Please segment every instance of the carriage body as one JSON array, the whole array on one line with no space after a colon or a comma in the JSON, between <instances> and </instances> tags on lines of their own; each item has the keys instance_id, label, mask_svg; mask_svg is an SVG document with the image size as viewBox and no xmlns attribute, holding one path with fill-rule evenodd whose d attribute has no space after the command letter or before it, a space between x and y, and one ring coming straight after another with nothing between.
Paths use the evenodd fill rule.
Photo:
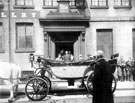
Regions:
<instances>
[{"instance_id":1,"label":"carriage body","mask_svg":"<svg viewBox=\"0 0 135 103\"><path fill-rule=\"evenodd\" d=\"M43 99L47 96L49 92L58 86L59 87L61 83L65 82L67 84L65 89L83 89L88 91L88 93L92 94L92 79L94 70L92 66L88 64L90 64L94 62L92 61L86 61L72 62L68 62L68 63L51 60L49 60L42 58L38 58L37 62L38 66L35 71L32 77L26 84L25 88L25 92L28 98L34 101L39 101ZM80 84L84 75L83 74L86 68L89 68L89 72L84 78L86 79L83 81L86 86L81 88L77 85L81 85ZM114 77L113 89L113 93L115 91L116 87L116 81ZM61 90L61 87L60 88Z\"/></svg>"}]
</instances>

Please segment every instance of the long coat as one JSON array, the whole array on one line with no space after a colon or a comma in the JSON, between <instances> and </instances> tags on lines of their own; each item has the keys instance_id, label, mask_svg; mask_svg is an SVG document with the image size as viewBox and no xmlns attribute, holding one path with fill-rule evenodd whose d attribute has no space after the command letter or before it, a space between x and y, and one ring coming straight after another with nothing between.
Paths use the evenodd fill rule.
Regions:
<instances>
[{"instance_id":1,"label":"long coat","mask_svg":"<svg viewBox=\"0 0 135 103\"><path fill-rule=\"evenodd\" d=\"M118 60L118 69L117 73L118 71L118 76L122 77L120 76L126 76L125 67L126 63L125 65L125 60L122 58ZM122 67L123 67L123 68L122 69Z\"/></svg>"},{"instance_id":2,"label":"long coat","mask_svg":"<svg viewBox=\"0 0 135 103\"><path fill-rule=\"evenodd\" d=\"M114 103L112 89L112 81L113 79L111 69L110 63L109 63L104 59L100 59L96 62L95 67L93 82L93 103Z\"/></svg>"}]
</instances>

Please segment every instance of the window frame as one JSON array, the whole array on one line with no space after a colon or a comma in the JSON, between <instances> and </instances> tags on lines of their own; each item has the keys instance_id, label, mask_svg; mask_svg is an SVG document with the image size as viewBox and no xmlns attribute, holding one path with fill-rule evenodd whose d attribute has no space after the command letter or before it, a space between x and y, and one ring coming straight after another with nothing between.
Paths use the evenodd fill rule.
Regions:
<instances>
[{"instance_id":1,"label":"window frame","mask_svg":"<svg viewBox=\"0 0 135 103\"><path fill-rule=\"evenodd\" d=\"M53 6L53 0L51 0L51 6L44 5L46 4L46 0L43 0L43 8L49 8L47 9L52 8L50 9L54 8L54 9L58 8L58 4L57 6Z\"/></svg>"},{"instance_id":2,"label":"window frame","mask_svg":"<svg viewBox=\"0 0 135 103\"><path fill-rule=\"evenodd\" d=\"M35 8L34 4L34 0L32 0L32 5L27 5L25 4L26 0L24 0L24 5L19 5L17 4L17 0L15 0L14 9L34 9Z\"/></svg>"},{"instance_id":3,"label":"window frame","mask_svg":"<svg viewBox=\"0 0 135 103\"><path fill-rule=\"evenodd\" d=\"M120 5L115 5L115 0L114 1L114 8L117 9L126 8L130 8L128 9L132 8L131 3L132 5L131 0L127 0L129 1L129 5L128 6L124 5L122 5L122 1L124 0L120 0L121 5L120 3Z\"/></svg>"},{"instance_id":4,"label":"window frame","mask_svg":"<svg viewBox=\"0 0 135 103\"><path fill-rule=\"evenodd\" d=\"M74 6L76 7L85 8L85 2L86 4L85 0L83 0L83 5L77 6L77 4L76 0L75 1L75 5ZM72 7L72 6L71 5L71 7Z\"/></svg>"},{"instance_id":5,"label":"window frame","mask_svg":"<svg viewBox=\"0 0 135 103\"><path fill-rule=\"evenodd\" d=\"M34 48L33 40L34 34L34 24L31 22L17 22L16 25L16 51L14 52L20 53L25 52L29 52L27 53L31 52L34 52L35 51ZM32 29L33 27L32 32L33 30L32 39L32 47L31 48L27 48L27 46L24 47L26 48L20 48L19 45L19 38L18 31L17 27L21 25L24 26L25 30L25 38L27 37L26 30L26 26L28 25L32 25ZM25 40L26 40L27 39L25 39Z\"/></svg>"},{"instance_id":6,"label":"window frame","mask_svg":"<svg viewBox=\"0 0 135 103\"><path fill-rule=\"evenodd\" d=\"M109 8L108 4L108 0L104 0L106 1L106 5L99 5L100 0L96 0L98 1L98 5L92 5L93 0L91 0L91 4L90 9L108 9Z\"/></svg>"},{"instance_id":7,"label":"window frame","mask_svg":"<svg viewBox=\"0 0 135 103\"><path fill-rule=\"evenodd\" d=\"M1 43L2 47L1 49L0 47L0 53L4 53L5 52L4 45L4 36L3 23L1 21L0 24L2 30L2 34L0 36L2 36L2 42L1 40L2 44Z\"/></svg>"},{"instance_id":8,"label":"window frame","mask_svg":"<svg viewBox=\"0 0 135 103\"><path fill-rule=\"evenodd\" d=\"M102 49L100 49L101 48L101 45L105 47L105 45L107 45L112 48L111 49L110 48L108 48L110 50L111 53L108 54L113 54L114 45L113 45L113 28L98 28L96 29L97 50L99 50L99 49L102 50ZM104 36L102 36L104 38L104 37L108 37L103 34L107 34L108 35L109 34L110 35L110 39L109 42L106 42L106 40L105 39L103 39L103 43L100 38L99 38L100 36L99 36L99 33L100 35L104 35ZM105 59L109 59L110 57L109 55L108 58ZM105 54L107 53L104 50ZM107 57L106 55L105 56ZM108 40L107 41L108 41ZM105 48L104 48L105 49Z\"/></svg>"},{"instance_id":9,"label":"window frame","mask_svg":"<svg viewBox=\"0 0 135 103\"><path fill-rule=\"evenodd\" d=\"M4 7L3 1L1 0L0 1L0 9L3 9Z\"/></svg>"},{"instance_id":10,"label":"window frame","mask_svg":"<svg viewBox=\"0 0 135 103\"><path fill-rule=\"evenodd\" d=\"M134 36L135 32L135 28L133 28L132 31L132 49L133 55L132 53L134 59L135 57L135 53L134 52L135 48L134 45L135 47L134 41L135 43L135 34Z\"/></svg>"},{"instance_id":11,"label":"window frame","mask_svg":"<svg viewBox=\"0 0 135 103\"><path fill-rule=\"evenodd\" d=\"M77 8L81 8L79 9L83 8L87 8L85 6L85 0L83 0L83 6L76 6L77 2L76 4L76 0L75 0L75 4L74 2L75 5L73 5L69 4L69 7L72 9ZM50 5L52 6L46 6L45 4L46 0L43 0L43 7L41 8L46 9L57 9L58 8L58 4L57 6ZM52 2L53 2L53 0L51 0ZM51 5L52 4L54 3L51 3ZM70 2L71 2L71 1L70 0ZM73 2L73 1L72 0L72 2Z\"/></svg>"}]
</instances>

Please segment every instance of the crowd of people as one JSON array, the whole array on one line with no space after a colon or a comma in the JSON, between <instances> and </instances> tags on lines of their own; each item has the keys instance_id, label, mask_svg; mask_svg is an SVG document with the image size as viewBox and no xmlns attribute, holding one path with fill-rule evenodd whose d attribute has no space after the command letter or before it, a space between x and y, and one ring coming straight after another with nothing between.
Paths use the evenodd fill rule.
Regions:
<instances>
[{"instance_id":1,"label":"crowd of people","mask_svg":"<svg viewBox=\"0 0 135 103\"><path fill-rule=\"evenodd\" d=\"M118 60L117 58L117 65L115 69L114 74L117 79L117 81L135 81L135 60L130 57L130 58L127 59L129 60L125 60L123 56L120 56ZM70 62L74 61L74 58L73 53L72 55L70 51L65 51L65 52L62 50L61 50L56 59L58 61ZM80 62L82 60L84 60L81 54L80 53L79 57ZM88 56L88 61L90 58L90 60L94 58L94 57L90 55L86 55Z\"/></svg>"},{"instance_id":2,"label":"crowd of people","mask_svg":"<svg viewBox=\"0 0 135 103\"><path fill-rule=\"evenodd\" d=\"M74 60L74 57L72 53L70 52L72 51L65 51L64 53L64 50L61 50L59 54L57 56L55 60L58 61L71 62L75 61ZM84 59L82 54L79 54L78 57L79 57L79 61L85 61L95 59L97 57L90 55L92 54L88 54L87 57L87 59Z\"/></svg>"},{"instance_id":3,"label":"crowd of people","mask_svg":"<svg viewBox=\"0 0 135 103\"><path fill-rule=\"evenodd\" d=\"M65 51L65 52L62 50L61 50L56 59L58 61L70 62L74 61L74 57L71 53L71 51Z\"/></svg>"},{"instance_id":4,"label":"crowd of people","mask_svg":"<svg viewBox=\"0 0 135 103\"><path fill-rule=\"evenodd\" d=\"M130 58L127 59L129 60L125 60L123 56L121 56L118 60L116 69L115 74L117 78L118 81L135 81L135 60L130 57Z\"/></svg>"}]
</instances>

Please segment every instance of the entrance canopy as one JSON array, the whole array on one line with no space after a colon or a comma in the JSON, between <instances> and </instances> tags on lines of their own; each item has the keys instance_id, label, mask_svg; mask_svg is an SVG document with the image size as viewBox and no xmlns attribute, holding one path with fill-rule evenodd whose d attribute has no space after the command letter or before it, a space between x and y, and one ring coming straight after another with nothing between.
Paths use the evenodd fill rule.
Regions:
<instances>
[{"instance_id":1,"label":"entrance canopy","mask_svg":"<svg viewBox=\"0 0 135 103\"><path fill-rule=\"evenodd\" d=\"M69 26L71 27L67 26L45 26L44 28L44 32L70 32L68 31L73 32L84 32L85 31L85 27L83 26Z\"/></svg>"}]
</instances>

